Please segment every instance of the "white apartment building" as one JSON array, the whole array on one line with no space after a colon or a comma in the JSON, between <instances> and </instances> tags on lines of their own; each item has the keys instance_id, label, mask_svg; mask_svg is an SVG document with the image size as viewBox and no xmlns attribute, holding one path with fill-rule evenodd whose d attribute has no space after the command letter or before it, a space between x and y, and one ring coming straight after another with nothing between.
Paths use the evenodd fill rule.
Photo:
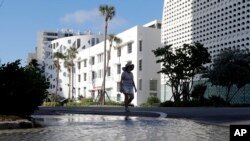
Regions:
<instances>
[{"instance_id":1,"label":"white apartment building","mask_svg":"<svg viewBox=\"0 0 250 141\"><path fill-rule=\"evenodd\" d=\"M178 0L164 0L164 7L163 11L161 41L164 44L171 44L176 47L181 47L184 43L201 42L207 48L211 55L212 59L218 55L221 51L228 49L249 49L250 25L250 0L184 0L186 1Z\"/></svg>"},{"instance_id":2,"label":"white apartment building","mask_svg":"<svg viewBox=\"0 0 250 141\"><path fill-rule=\"evenodd\" d=\"M78 35L83 35L90 32L83 33L81 32L75 32L71 29L62 29L60 30L54 31L50 30L38 32L37 35L37 39L36 54L35 52L36 56L35 57L39 64L43 66L46 54L45 50L48 45L52 41L56 39L62 38L64 37L68 37ZM30 56L28 56L28 61L30 58Z\"/></svg>"},{"instance_id":3,"label":"white apartment building","mask_svg":"<svg viewBox=\"0 0 250 141\"><path fill-rule=\"evenodd\" d=\"M65 55L67 54L67 51L70 47L77 48L78 52L80 52L84 50L97 44L104 39L103 35L97 35L90 33L83 35L78 35L66 37L62 37L58 39L56 39L48 43L44 51L44 60L45 76L50 82L50 87L49 92L51 93L55 93L56 83L56 70L55 70L53 54L56 52L60 52ZM58 91L61 96L66 97L65 95L68 94L69 89L68 84L69 86L68 79L69 73L68 73L66 68L64 66L64 60L59 60L61 69L59 75L60 81ZM73 71L75 72L75 68ZM71 86L70 89L72 89Z\"/></svg>"},{"instance_id":4,"label":"white apartment building","mask_svg":"<svg viewBox=\"0 0 250 141\"><path fill-rule=\"evenodd\" d=\"M199 42L203 44L207 48L209 53L211 54L212 60L222 51L227 49L236 50L250 49L250 7L250 0L165 0L164 2L162 22L161 43L170 45L171 43L175 48L181 47L184 43L188 43ZM162 89L164 89L163 93L167 93L170 91L166 88L164 88L165 81L162 77Z\"/></svg>"},{"instance_id":5,"label":"white apartment building","mask_svg":"<svg viewBox=\"0 0 250 141\"><path fill-rule=\"evenodd\" d=\"M160 22L154 21L142 26L136 26L129 29L116 35L118 37L123 41L119 44L114 43L110 51L109 48L110 44L107 40L107 52L111 51L111 55L106 57L110 59L109 66L107 71L106 84L106 90L109 97L112 101L123 102L125 97L119 92L120 84L120 79L122 71L122 67L124 67L127 62L132 62L135 67L133 71L135 84L138 90L132 103L137 106L145 102L149 96L154 96L161 97L160 88L160 75L156 73L160 70L160 65L156 63L156 58L152 51L161 45L160 36L161 32L160 27ZM69 47L75 47L79 50L75 61L75 65L73 77L73 88L74 90L73 95L76 99L80 96L97 100L98 96L98 89L100 91L103 80L103 52L104 48L103 35L80 35L76 36L66 37L54 40L49 43L47 47L45 59L46 68L45 69L46 75L49 79L51 83L51 92L55 92L56 78L56 73L53 64L53 53L57 51L63 52L64 54ZM69 84L67 68L61 67L59 86L59 94L68 99ZM63 66L63 59L59 63ZM97 40L102 41L99 44Z\"/></svg>"}]
</instances>

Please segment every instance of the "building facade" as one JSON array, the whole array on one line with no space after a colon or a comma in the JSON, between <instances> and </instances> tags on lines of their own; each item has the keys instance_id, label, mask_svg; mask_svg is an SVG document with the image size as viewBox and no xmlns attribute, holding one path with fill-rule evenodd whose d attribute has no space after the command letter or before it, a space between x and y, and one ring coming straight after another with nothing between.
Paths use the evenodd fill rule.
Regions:
<instances>
[{"instance_id":1,"label":"building facade","mask_svg":"<svg viewBox=\"0 0 250 141\"><path fill-rule=\"evenodd\" d=\"M190 44L188 43L198 42L202 43L207 48L212 60L218 56L221 52L228 49L233 50L249 50L250 48L250 6L250 0L184 0L165 0L164 3L162 22L161 40L162 44L170 45L171 44L176 48L180 47L185 43ZM164 90L164 84L165 82L163 77L162 82L162 86ZM170 91L165 89L165 93Z\"/></svg>"},{"instance_id":2,"label":"building facade","mask_svg":"<svg viewBox=\"0 0 250 141\"><path fill-rule=\"evenodd\" d=\"M43 59L45 72L45 77L50 81L50 85L49 92L51 93L55 93L56 85L56 81L57 77L56 70L54 63L54 60L56 60L53 56L55 52L59 52L66 56L69 48L77 48L77 51L80 52L97 44L101 41L103 41L103 35L98 35L90 33L89 34L81 35L77 35L66 37L62 37L49 42L45 48L44 51L44 55ZM67 70L64 65L64 61L63 59L59 59L60 68L59 79L59 84L58 91L61 96L65 97L69 90L75 90L73 86L69 86L70 84L68 78L70 74ZM70 83L74 82L75 74L76 69L74 67L73 71L72 82Z\"/></svg>"},{"instance_id":3,"label":"building facade","mask_svg":"<svg viewBox=\"0 0 250 141\"><path fill-rule=\"evenodd\" d=\"M51 30L43 31L37 33L37 42L35 55L36 55L35 57L38 62L41 66L44 66L44 62L46 54L46 48L51 41L61 38L66 37L81 35L89 34L90 33L89 31L85 32L76 32L71 29L62 29L60 30L55 31Z\"/></svg>"},{"instance_id":4,"label":"building facade","mask_svg":"<svg viewBox=\"0 0 250 141\"><path fill-rule=\"evenodd\" d=\"M107 98L113 101L122 102L124 101L124 96L119 92L120 84L120 79L122 71L122 67L124 67L127 62L132 62L135 67L133 71L135 84L138 90L132 103L137 106L145 102L149 96L156 96L160 99L160 75L156 72L160 70L160 65L156 63L156 58L152 51L161 45L160 36L161 32L160 27L161 23L158 21L154 21L142 26L136 26L129 29L116 35L118 37L123 41L119 44L114 43L110 50L110 42L107 40L107 53L112 52L106 57L110 59L107 71L106 84ZM73 78L72 83L69 82L67 69L63 65L64 60L60 60L61 70L59 76L59 94L64 97L68 98L69 89L73 90L73 96L75 100L79 97L91 98L98 101L99 92L101 88L103 80L103 52L104 48L103 35L92 35L83 35L59 38L48 43L45 52L45 72L46 76L51 83L50 92L54 94L56 86L56 72L53 63L53 53L58 51L65 54L68 48L73 47L78 49L78 53L74 61Z\"/></svg>"}]
</instances>

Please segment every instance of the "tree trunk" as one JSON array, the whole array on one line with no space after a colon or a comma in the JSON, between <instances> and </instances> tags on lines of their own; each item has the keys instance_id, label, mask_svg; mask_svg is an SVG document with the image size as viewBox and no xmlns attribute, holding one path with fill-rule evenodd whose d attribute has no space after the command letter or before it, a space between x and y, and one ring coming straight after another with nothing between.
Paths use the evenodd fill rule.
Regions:
<instances>
[{"instance_id":1,"label":"tree trunk","mask_svg":"<svg viewBox=\"0 0 250 141\"><path fill-rule=\"evenodd\" d=\"M73 98L74 94L74 76L73 67L71 67L71 99L74 100Z\"/></svg>"},{"instance_id":2,"label":"tree trunk","mask_svg":"<svg viewBox=\"0 0 250 141\"><path fill-rule=\"evenodd\" d=\"M178 91L178 86L173 86L173 90L174 92L173 93L174 101L180 101L180 95Z\"/></svg>"},{"instance_id":3,"label":"tree trunk","mask_svg":"<svg viewBox=\"0 0 250 141\"><path fill-rule=\"evenodd\" d=\"M70 95L71 89L70 90L71 86L70 84L71 82L71 70L69 69L68 71L69 75L68 73L69 77L68 75L69 80L68 85L69 88L68 93L68 99L70 102L70 98L71 94Z\"/></svg>"},{"instance_id":4,"label":"tree trunk","mask_svg":"<svg viewBox=\"0 0 250 141\"><path fill-rule=\"evenodd\" d=\"M100 101L103 106L105 103L105 95L106 89L105 91L106 87L106 45L107 35L108 21L105 21L105 30L104 45L104 65L103 69L104 67L103 82L102 89L100 97Z\"/></svg>"},{"instance_id":5,"label":"tree trunk","mask_svg":"<svg viewBox=\"0 0 250 141\"><path fill-rule=\"evenodd\" d=\"M59 69L58 68L56 74L57 72L56 84L56 88L55 97L55 101L57 101L58 90L58 86L59 76Z\"/></svg>"},{"instance_id":6,"label":"tree trunk","mask_svg":"<svg viewBox=\"0 0 250 141\"><path fill-rule=\"evenodd\" d=\"M187 82L183 82L183 88L182 93L183 97L183 101L189 101L190 97L189 96L189 83Z\"/></svg>"},{"instance_id":7,"label":"tree trunk","mask_svg":"<svg viewBox=\"0 0 250 141\"><path fill-rule=\"evenodd\" d=\"M107 71L109 64L111 56L111 52L112 44L110 44L109 51L109 55L108 53L109 59L108 57L106 69Z\"/></svg>"}]
</instances>

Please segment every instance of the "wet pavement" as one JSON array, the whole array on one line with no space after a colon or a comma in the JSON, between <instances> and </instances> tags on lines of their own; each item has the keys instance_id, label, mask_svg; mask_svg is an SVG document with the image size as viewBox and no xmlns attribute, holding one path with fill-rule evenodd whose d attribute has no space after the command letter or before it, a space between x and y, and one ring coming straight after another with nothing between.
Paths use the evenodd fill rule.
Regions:
<instances>
[{"instance_id":1,"label":"wet pavement","mask_svg":"<svg viewBox=\"0 0 250 141\"><path fill-rule=\"evenodd\" d=\"M203 124L195 122L191 120L185 119L163 118L136 116L104 115L62 114L60 115L33 115L34 121L39 122L42 126L41 128L10 130L0 130L0 140L7 141L83 141L87 140L94 141L155 141L184 141L182 140L189 141L222 141L229 140L229 127Z\"/></svg>"},{"instance_id":2,"label":"wet pavement","mask_svg":"<svg viewBox=\"0 0 250 141\"><path fill-rule=\"evenodd\" d=\"M35 112L32 116L36 123L39 123L42 127L29 129L22 129L0 130L0 141L75 141L88 140L99 141L114 140L129 141L133 140L140 141L153 141L157 140L162 141L168 140L169 141L214 141L212 140L221 141L229 140L229 125L236 124L250 125L250 108L244 107L245 108L235 107L234 108L228 107L222 107L218 108L212 107L170 107L162 108L158 107L144 108L136 107L130 108L131 112L129 113L124 112L124 107L108 107L96 106L94 107L39 107L39 110Z\"/></svg>"},{"instance_id":3,"label":"wet pavement","mask_svg":"<svg viewBox=\"0 0 250 141\"><path fill-rule=\"evenodd\" d=\"M132 111L128 114L131 116L156 117L159 117L161 112L162 113L167 114L168 119L169 118L179 118L190 119L198 122L210 124L221 125L228 126L232 124L239 124L250 125L250 108L248 107L152 107L148 108L134 107L129 109ZM40 107L39 110L34 113L36 115L46 115L50 114L51 115L64 113L81 114L86 114L109 115L125 115L128 113L124 112L124 107Z\"/></svg>"}]
</instances>

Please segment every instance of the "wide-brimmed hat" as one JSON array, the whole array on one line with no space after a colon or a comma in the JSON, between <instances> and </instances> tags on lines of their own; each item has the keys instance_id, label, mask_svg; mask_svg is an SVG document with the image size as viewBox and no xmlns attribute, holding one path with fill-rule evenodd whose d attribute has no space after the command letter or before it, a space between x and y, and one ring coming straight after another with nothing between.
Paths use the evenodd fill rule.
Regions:
<instances>
[{"instance_id":1,"label":"wide-brimmed hat","mask_svg":"<svg viewBox=\"0 0 250 141\"><path fill-rule=\"evenodd\" d=\"M133 64L130 62L128 62L125 66L124 68L123 66L123 70L125 70L129 68L130 66L132 71L134 68L134 64Z\"/></svg>"}]
</instances>

